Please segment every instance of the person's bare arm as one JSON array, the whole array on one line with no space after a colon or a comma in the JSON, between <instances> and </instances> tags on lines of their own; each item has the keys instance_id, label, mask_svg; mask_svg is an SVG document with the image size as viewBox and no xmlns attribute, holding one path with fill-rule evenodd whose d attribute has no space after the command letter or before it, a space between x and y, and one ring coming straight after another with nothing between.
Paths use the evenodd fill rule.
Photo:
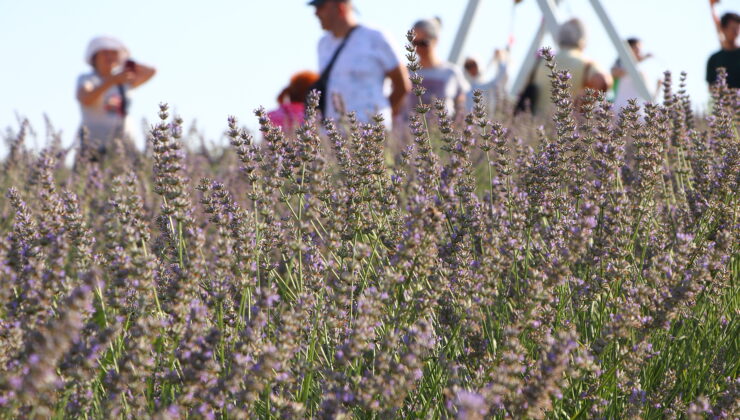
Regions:
<instances>
[{"instance_id":1,"label":"person's bare arm","mask_svg":"<svg viewBox=\"0 0 740 420\"><path fill-rule=\"evenodd\" d=\"M137 87L145 83L155 75L156 71L153 67L136 63L132 70L126 70L120 73L104 78L102 83L96 87L89 85L80 86L77 92L77 99L83 105L88 106L94 103L109 89L113 86L121 84L127 84L133 88Z\"/></svg>"},{"instance_id":2,"label":"person's bare arm","mask_svg":"<svg viewBox=\"0 0 740 420\"><path fill-rule=\"evenodd\" d=\"M466 109L467 97L465 93L460 93L455 99L455 110L456 114L463 113L464 113Z\"/></svg>"},{"instance_id":3,"label":"person's bare arm","mask_svg":"<svg viewBox=\"0 0 740 420\"><path fill-rule=\"evenodd\" d=\"M156 73L156 69L153 67L145 65L139 63L135 63L134 68L134 75L133 79L130 83L131 87L134 88L139 86L145 83L153 77Z\"/></svg>"},{"instance_id":4,"label":"person's bare arm","mask_svg":"<svg viewBox=\"0 0 740 420\"><path fill-rule=\"evenodd\" d=\"M399 115L402 109L403 102L407 95L411 89L411 83L405 67L400 65L386 73L386 75L391 81L392 90L389 99L391 104L393 117L395 117Z\"/></svg>"},{"instance_id":5,"label":"person's bare arm","mask_svg":"<svg viewBox=\"0 0 740 420\"><path fill-rule=\"evenodd\" d=\"M662 76L661 78L657 79L655 89L651 97L651 101L655 101L656 98L658 98L663 87L663 84L664 80Z\"/></svg>"},{"instance_id":6,"label":"person's bare arm","mask_svg":"<svg viewBox=\"0 0 740 420\"><path fill-rule=\"evenodd\" d=\"M78 88L77 95L76 94L78 100L82 105L87 106L92 105L102 97L107 90L116 85L130 83L135 79L132 71L126 71L103 79L101 84L95 87L92 83L84 84Z\"/></svg>"},{"instance_id":7,"label":"person's bare arm","mask_svg":"<svg viewBox=\"0 0 740 420\"><path fill-rule=\"evenodd\" d=\"M722 33L721 23L715 8L715 6L720 0L709 0L712 19L713 20L718 37L721 47L725 47L725 39L723 31Z\"/></svg>"}]
</instances>

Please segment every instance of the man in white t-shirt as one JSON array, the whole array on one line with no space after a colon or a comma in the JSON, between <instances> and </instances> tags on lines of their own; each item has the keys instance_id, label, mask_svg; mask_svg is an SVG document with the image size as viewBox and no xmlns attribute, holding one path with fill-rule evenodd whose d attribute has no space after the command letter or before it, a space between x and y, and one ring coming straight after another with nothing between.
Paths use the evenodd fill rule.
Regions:
<instances>
[{"instance_id":1,"label":"man in white t-shirt","mask_svg":"<svg viewBox=\"0 0 740 420\"><path fill-rule=\"evenodd\" d=\"M354 16L350 0L314 0L308 3L316 8L315 13L326 33L318 44L319 70L323 73L345 37L349 36L332 67L328 79L326 97L326 118L336 119L339 115L335 102L339 101L347 112L355 111L360 122L370 122L375 114L383 115L386 126L390 127L392 120L401 112L404 99L411 87L405 66L402 65L398 55L385 35L379 31L365 26L359 26ZM384 95L384 82L387 77L391 81L391 92L389 98Z\"/></svg>"}]
</instances>

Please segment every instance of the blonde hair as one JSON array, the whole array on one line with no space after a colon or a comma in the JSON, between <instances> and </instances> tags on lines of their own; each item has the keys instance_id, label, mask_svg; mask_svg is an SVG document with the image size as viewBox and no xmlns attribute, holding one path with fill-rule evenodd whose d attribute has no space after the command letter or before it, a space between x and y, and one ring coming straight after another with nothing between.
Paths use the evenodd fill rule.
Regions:
<instances>
[{"instance_id":1,"label":"blonde hair","mask_svg":"<svg viewBox=\"0 0 740 420\"><path fill-rule=\"evenodd\" d=\"M577 18L573 18L563 23L559 29L557 39L558 45L565 48L569 47L576 48L582 48L585 46L586 34L585 26L581 20Z\"/></svg>"},{"instance_id":2,"label":"blonde hair","mask_svg":"<svg viewBox=\"0 0 740 420\"><path fill-rule=\"evenodd\" d=\"M430 19L423 19L416 22L413 27L414 30L422 30L427 34L429 38L434 39L438 39L440 31L442 26L441 20L438 16Z\"/></svg>"}]
</instances>

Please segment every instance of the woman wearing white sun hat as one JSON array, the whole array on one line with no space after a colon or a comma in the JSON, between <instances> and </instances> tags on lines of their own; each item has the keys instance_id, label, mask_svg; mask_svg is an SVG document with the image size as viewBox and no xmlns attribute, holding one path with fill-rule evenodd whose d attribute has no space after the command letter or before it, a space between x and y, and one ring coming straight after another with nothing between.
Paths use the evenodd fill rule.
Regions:
<instances>
[{"instance_id":1,"label":"woman wearing white sun hat","mask_svg":"<svg viewBox=\"0 0 740 420\"><path fill-rule=\"evenodd\" d=\"M92 72L79 76L77 84L77 99L80 103L82 116L82 126L88 131L81 145L80 155L92 160L99 160L105 153L111 142L116 138L126 141L132 139L128 111L130 100L129 91L148 81L156 73L154 68L131 60L129 52L125 45L117 39L106 36L100 36L91 40L86 50L85 61L92 66Z\"/></svg>"}]
</instances>

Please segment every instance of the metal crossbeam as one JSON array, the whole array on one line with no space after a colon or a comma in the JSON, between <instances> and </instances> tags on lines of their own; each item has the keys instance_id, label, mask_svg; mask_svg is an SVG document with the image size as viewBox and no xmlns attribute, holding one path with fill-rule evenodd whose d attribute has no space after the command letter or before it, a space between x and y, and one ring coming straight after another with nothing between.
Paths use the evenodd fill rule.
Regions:
<instances>
[{"instance_id":1,"label":"metal crossbeam","mask_svg":"<svg viewBox=\"0 0 740 420\"><path fill-rule=\"evenodd\" d=\"M524 89L529 81L538 61L537 54L541 46L546 31L552 34L556 34L560 25L557 15L557 10L560 0L555 0L554 5L551 1L543 0L538 0L541 10L543 10L543 18L540 24L536 35L532 41L526 55L523 63L516 78L511 90L511 95L516 98Z\"/></svg>"},{"instance_id":2,"label":"metal crossbeam","mask_svg":"<svg viewBox=\"0 0 740 420\"><path fill-rule=\"evenodd\" d=\"M632 51L627 42L620 37L599 0L591 0L591 4L602 23L619 55L621 62L636 85L638 92L644 101L652 101L652 96L647 87L644 79L638 69L636 60Z\"/></svg>"},{"instance_id":3,"label":"metal crossbeam","mask_svg":"<svg viewBox=\"0 0 740 420\"><path fill-rule=\"evenodd\" d=\"M557 2L554 0L536 0L541 10L543 15L543 19L548 32L554 36L558 33L561 21L557 15L557 9L559 4L559 0Z\"/></svg>"},{"instance_id":4,"label":"metal crossbeam","mask_svg":"<svg viewBox=\"0 0 740 420\"><path fill-rule=\"evenodd\" d=\"M537 55L546 31L544 19L540 24L537 32L525 56L524 61L515 79L511 90L512 96L517 97L524 89L529 81L530 76L538 61Z\"/></svg>"},{"instance_id":5,"label":"metal crossbeam","mask_svg":"<svg viewBox=\"0 0 740 420\"><path fill-rule=\"evenodd\" d=\"M480 4L480 0L469 0L468 4L459 27L452 46L448 61L452 63L459 64L462 50L474 18Z\"/></svg>"}]
</instances>

